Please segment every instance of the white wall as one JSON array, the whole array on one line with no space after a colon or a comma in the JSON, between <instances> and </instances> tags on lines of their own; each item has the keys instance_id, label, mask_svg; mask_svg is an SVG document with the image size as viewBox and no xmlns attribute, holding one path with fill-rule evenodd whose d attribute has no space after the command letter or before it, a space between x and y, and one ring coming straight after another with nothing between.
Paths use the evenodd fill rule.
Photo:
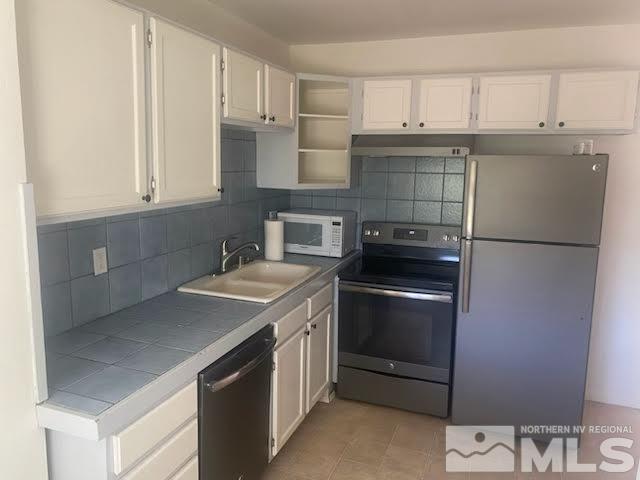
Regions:
<instances>
[{"instance_id":1,"label":"white wall","mask_svg":"<svg viewBox=\"0 0 640 480\"><path fill-rule=\"evenodd\" d=\"M0 362L2 368L2 388L0 396L0 423L2 430L0 437L0 477L9 479L39 480L47 478L44 433L36 425L33 362L30 335L30 320L27 298L25 267L23 257L24 240L21 234L20 206L18 185L26 180L15 27L14 0L0 0L0 106L0 159L2 175L0 175L0 223L3 232L0 236L0 264L2 268L0 279Z\"/></svg>"},{"instance_id":2,"label":"white wall","mask_svg":"<svg viewBox=\"0 0 640 480\"><path fill-rule=\"evenodd\" d=\"M281 66L289 67L289 52L287 44L255 26L233 15L207 0L127 0L130 4L139 6L166 18L187 26L197 31L215 38L220 41L250 53Z\"/></svg>"},{"instance_id":3,"label":"white wall","mask_svg":"<svg viewBox=\"0 0 640 480\"><path fill-rule=\"evenodd\" d=\"M295 70L299 72L363 75L422 73L473 72L544 68L571 68L619 66L640 66L640 25L581 27L433 37L381 41L312 45L295 45L290 48L291 62Z\"/></svg>"},{"instance_id":4,"label":"white wall","mask_svg":"<svg viewBox=\"0 0 640 480\"><path fill-rule=\"evenodd\" d=\"M588 374L587 397L593 400L640 408L640 382L636 380L640 371L640 350L637 345L640 334L640 250L636 242L640 235L640 216L638 212L640 205L640 134L621 136L594 136L596 151L610 155L595 300ZM495 154L570 154L577 139L587 137L559 136L496 136L484 135L476 140L476 153Z\"/></svg>"},{"instance_id":5,"label":"white wall","mask_svg":"<svg viewBox=\"0 0 640 480\"><path fill-rule=\"evenodd\" d=\"M583 27L451 36L355 43L291 46L291 64L296 71L357 75L499 71L524 69L611 67L640 67L640 25ZM640 368L640 351L637 340L640 336L640 250L636 244L640 234L640 134L635 135L595 137L597 150L612 155L608 178L588 374L588 399L640 408L640 382L636 381ZM570 153L576 137L552 136L479 136L476 145L478 151L486 153Z\"/></svg>"}]
</instances>

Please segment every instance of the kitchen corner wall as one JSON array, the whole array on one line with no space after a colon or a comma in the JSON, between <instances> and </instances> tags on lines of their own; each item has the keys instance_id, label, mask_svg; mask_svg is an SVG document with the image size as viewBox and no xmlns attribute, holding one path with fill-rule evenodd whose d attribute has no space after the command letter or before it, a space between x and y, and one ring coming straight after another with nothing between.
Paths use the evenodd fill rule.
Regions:
<instances>
[{"instance_id":1,"label":"kitchen corner wall","mask_svg":"<svg viewBox=\"0 0 640 480\"><path fill-rule=\"evenodd\" d=\"M233 245L248 241L263 242L262 222L270 210L289 209L289 191L256 188L256 146L254 133L228 129L222 129L222 184L225 190L220 201L94 219L83 221L42 226L38 228L38 238L45 335L51 336L174 289L182 283L214 271L219 265L219 246L222 240L231 236ZM93 272L92 250L101 247L107 247L108 273L96 276Z\"/></svg>"},{"instance_id":2,"label":"kitchen corner wall","mask_svg":"<svg viewBox=\"0 0 640 480\"><path fill-rule=\"evenodd\" d=\"M372 220L381 221L453 225L461 225L465 162L463 158L425 157L361 157L353 156L352 161L352 187L347 190L301 190L291 191L291 208L309 208L353 210L358 214L358 235L360 235L362 221Z\"/></svg>"}]
</instances>

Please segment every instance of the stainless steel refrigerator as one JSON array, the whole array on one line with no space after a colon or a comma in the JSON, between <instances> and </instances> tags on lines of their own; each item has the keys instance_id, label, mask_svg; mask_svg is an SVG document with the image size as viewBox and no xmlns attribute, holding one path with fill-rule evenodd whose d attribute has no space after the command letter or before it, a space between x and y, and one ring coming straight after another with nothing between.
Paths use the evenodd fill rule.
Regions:
<instances>
[{"instance_id":1,"label":"stainless steel refrigerator","mask_svg":"<svg viewBox=\"0 0 640 480\"><path fill-rule=\"evenodd\" d=\"M517 433L523 425L579 425L582 419L593 302L608 160L606 155L589 156L468 156L466 166L465 199L452 402L452 421L461 425L514 425Z\"/></svg>"}]
</instances>

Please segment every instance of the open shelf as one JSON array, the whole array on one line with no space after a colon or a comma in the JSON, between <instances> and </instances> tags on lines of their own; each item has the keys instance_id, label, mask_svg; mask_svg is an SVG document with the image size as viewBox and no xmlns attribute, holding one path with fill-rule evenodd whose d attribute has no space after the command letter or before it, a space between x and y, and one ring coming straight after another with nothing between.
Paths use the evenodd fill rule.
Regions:
<instances>
[{"instance_id":1,"label":"open shelf","mask_svg":"<svg viewBox=\"0 0 640 480\"><path fill-rule=\"evenodd\" d=\"M298 155L298 182L302 184L331 185L339 187L348 183L350 159L346 150L322 150L318 151L300 151Z\"/></svg>"},{"instance_id":2,"label":"open shelf","mask_svg":"<svg viewBox=\"0 0 640 480\"><path fill-rule=\"evenodd\" d=\"M347 117L349 110L349 89L347 83L331 81L317 80L307 80L301 79L299 82L299 111L307 115L315 115L338 116Z\"/></svg>"},{"instance_id":3,"label":"open shelf","mask_svg":"<svg viewBox=\"0 0 640 480\"><path fill-rule=\"evenodd\" d=\"M308 117L300 117L298 126L299 140L298 144L300 149L317 149L340 150L346 150L348 147L350 133L348 119L343 119Z\"/></svg>"}]
</instances>

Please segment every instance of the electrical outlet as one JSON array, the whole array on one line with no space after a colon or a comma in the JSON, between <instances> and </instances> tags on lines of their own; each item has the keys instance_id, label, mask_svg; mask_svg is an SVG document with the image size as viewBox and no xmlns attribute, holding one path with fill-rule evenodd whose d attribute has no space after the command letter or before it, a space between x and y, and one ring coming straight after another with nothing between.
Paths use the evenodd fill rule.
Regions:
<instances>
[{"instance_id":1,"label":"electrical outlet","mask_svg":"<svg viewBox=\"0 0 640 480\"><path fill-rule=\"evenodd\" d=\"M93 250L93 257L94 275L97 276L102 274L107 273L108 269L107 264L107 256L106 247L102 247Z\"/></svg>"}]
</instances>

